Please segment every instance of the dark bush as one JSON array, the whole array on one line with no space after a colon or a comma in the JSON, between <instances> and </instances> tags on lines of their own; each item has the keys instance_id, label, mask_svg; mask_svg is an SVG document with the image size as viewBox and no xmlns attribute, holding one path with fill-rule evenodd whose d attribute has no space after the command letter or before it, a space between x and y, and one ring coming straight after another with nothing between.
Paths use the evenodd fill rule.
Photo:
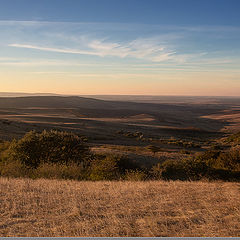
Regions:
<instances>
[{"instance_id":1,"label":"dark bush","mask_svg":"<svg viewBox=\"0 0 240 240\"><path fill-rule=\"evenodd\" d=\"M131 181L143 181L147 179L147 175L144 171L140 170L126 170L124 180Z\"/></svg>"},{"instance_id":2,"label":"dark bush","mask_svg":"<svg viewBox=\"0 0 240 240\"><path fill-rule=\"evenodd\" d=\"M10 142L6 141L1 141L0 144L0 161L4 161L2 160L6 159L8 150L10 145Z\"/></svg>"},{"instance_id":3,"label":"dark bush","mask_svg":"<svg viewBox=\"0 0 240 240\"><path fill-rule=\"evenodd\" d=\"M115 180L120 178L120 172L118 166L117 167L119 160L120 162L120 158L115 156L107 156L103 157L99 157L92 161L91 168L90 179L95 181L98 180Z\"/></svg>"},{"instance_id":4,"label":"dark bush","mask_svg":"<svg viewBox=\"0 0 240 240\"><path fill-rule=\"evenodd\" d=\"M221 153L217 159L216 164L217 166L222 168L227 169L234 171L240 171L240 150L236 150L231 150L227 152L223 153Z\"/></svg>"},{"instance_id":5,"label":"dark bush","mask_svg":"<svg viewBox=\"0 0 240 240\"><path fill-rule=\"evenodd\" d=\"M44 164L39 165L38 169L34 169L34 175L32 175L36 178L41 178L60 179L66 179L83 180L87 180L89 173L87 168L81 165L75 163L67 164L69 165L63 164L44 163Z\"/></svg>"},{"instance_id":6,"label":"dark bush","mask_svg":"<svg viewBox=\"0 0 240 240\"><path fill-rule=\"evenodd\" d=\"M172 180L198 180L202 178L207 176L210 168L205 164L207 163L192 158L190 159L182 160L176 161L178 160L168 160L161 164L158 164L152 168L151 172L153 176L153 178L157 179Z\"/></svg>"},{"instance_id":7,"label":"dark bush","mask_svg":"<svg viewBox=\"0 0 240 240\"><path fill-rule=\"evenodd\" d=\"M207 163L206 161L200 158L190 158L182 161L183 167L185 173L186 179L191 180L201 180L199 179L204 178L208 175L211 168Z\"/></svg>"},{"instance_id":8,"label":"dark bush","mask_svg":"<svg viewBox=\"0 0 240 240\"><path fill-rule=\"evenodd\" d=\"M240 171L233 171L226 169L219 169L211 168L207 177L208 179L212 180L216 180L233 181L239 181L240 179Z\"/></svg>"},{"instance_id":9,"label":"dark bush","mask_svg":"<svg viewBox=\"0 0 240 240\"><path fill-rule=\"evenodd\" d=\"M205 152L198 156L197 159L204 161L205 161L209 159L217 159L219 156L221 152L222 151L214 150L209 150Z\"/></svg>"},{"instance_id":10,"label":"dark bush","mask_svg":"<svg viewBox=\"0 0 240 240\"><path fill-rule=\"evenodd\" d=\"M182 161L170 160L168 160L164 162L165 163L154 165L151 172L152 174L154 179L159 179L170 180L168 179L177 180L184 180L186 179L186 175Z\"/></svg>"},{"instance_id":11,"label":"dark bush","mask_svg":"<svg viewBox=\"0 0 240 240\"><path fill-rule=\"evenodd\" d=\"M68 164L72 162L79 164L85 161L89 155L89 148L80 137L72 133L62 132L52 130L50 131L44 131L41 133L36 133L34 130L28 133L21 139L17 141L13 141L10 146L8 151L9 157L17 161L19 161L27 167L36 168L42 163L53 163Z\"/></svg>"},{"instance_id":12,"label":"dark bush","mask_svg":"<svg viewBox=\"0 0 240 240\"><path fill-rule=\"evenodd\" d=\"M91 180L116 180L124 178L125 173L130 170L137 170L138 166L133 162L126 157L125 156L111 155L97 155L91 164L90 177Z\"/></svg>"},{"instance_id":13,"label":"dark bush","mask_svg":"<svg viewBox=\"0 0 240 240\"><path fill-rule=\"evenodd\" d=\"M180 161L172 160L168 160L161 164L158 164L152 168L151 173L155 179L176 180L199 180L205 178L213 180L219 179L224 180L240 180L240 150L231 150L227 152L213 151L208 151L196 157L188 158Z\"/></svg>"}]
</instances>

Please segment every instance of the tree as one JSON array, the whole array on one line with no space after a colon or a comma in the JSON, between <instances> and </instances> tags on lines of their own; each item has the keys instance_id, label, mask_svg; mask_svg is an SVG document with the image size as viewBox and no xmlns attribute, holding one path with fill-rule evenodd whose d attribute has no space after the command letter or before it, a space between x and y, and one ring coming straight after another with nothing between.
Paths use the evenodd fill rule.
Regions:
<instances>
[{"instance_id":1,"label":"tree","mask_svg":"<svg viewBox=\"0 0 240 240\"><path fill-rule=\"evenodd\" d=\"M18 160L26 166L32 168L36 168L42 163L62 163L67 164L73 162L79 164L86 160L89 155L89 147L85 143L82 138L72 133L62 132L53 130L49 131L44 130L43 132L39 133L32 131L28 133L21 139L17 141L13 141L10 146L9 153L15 160Z\"/></svg>"}]
</instances>

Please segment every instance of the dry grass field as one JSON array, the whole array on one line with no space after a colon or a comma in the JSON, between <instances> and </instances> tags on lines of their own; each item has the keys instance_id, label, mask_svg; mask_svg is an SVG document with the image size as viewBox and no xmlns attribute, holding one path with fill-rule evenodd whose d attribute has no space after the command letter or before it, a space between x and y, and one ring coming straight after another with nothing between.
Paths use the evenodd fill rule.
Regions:
<instances>
[{"instance_id":1,"label":"dry grass field","mask_svg":"<svg viewBox=\"0 0 240 240\"><path fill-rule=\"evenodd\" d=\"M201 237L240 236L240 183L215 182L182 182L178 181L172 182L157 181L141 182L79 182L75 181L14 179L0 178L0 236L16 236L46 237L53 236L113 236L164 236L173 237L188 236Z\"/></svg>"}]
</instances>

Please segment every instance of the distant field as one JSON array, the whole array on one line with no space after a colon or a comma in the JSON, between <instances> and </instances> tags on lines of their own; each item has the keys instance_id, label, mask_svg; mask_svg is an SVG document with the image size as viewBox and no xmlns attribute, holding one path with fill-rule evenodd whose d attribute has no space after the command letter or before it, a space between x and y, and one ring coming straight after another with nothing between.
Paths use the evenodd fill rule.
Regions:
<instances>
[{"instance_id":1,"label":"distant field","mask_svg":"<svg viewBox=\"0 0 240 240\"><path fill-rule=\"evenodd\" d=\"M0 178L0 236L16 237L25 236L37 237L62 236L146 236L159 236L178 237L182 236L207 237L235 237L240 236L240 183L204 182L167 182L161 181L139 182L84 182L49 180L10 179Z\"/></svg>"},{"instance_id":2,"label":"distant field","mask_svg":"<svg viewBox=\"0 0 240 240\"><path fill-rule=\"evenodd\" d=\"M185 150L187 142L191 144L187 147L192 153L203 151L216 141L226 135L222 130L230 127L238 130L240 120L236 117L239 110L240 103L240 99L230 98L184 97L171 97L137 96L133 97L123 96L110 96L106 99L100 100L101 96L94 96L99 99L82 97L44 96L8 97L0 97L0 140L9 140L22 137L25 133L33 130L40 131L44 130L57 129L61 131L70 131L87 137L89 144L93 147L112 145L121 146L141 146L156 145L160 148L162 153L166 152L169 156L169 150L174 151L178 155L180 150ZM226 119L218 117L224 115L226 111L231 112L234 106L234 120L230 117ZM134 152L128 151L128 156L133 157ZM184 141L185 145L179 145L178 140ZM154 163L159 160L156 154Z\"/></svg>"}]
</instances>

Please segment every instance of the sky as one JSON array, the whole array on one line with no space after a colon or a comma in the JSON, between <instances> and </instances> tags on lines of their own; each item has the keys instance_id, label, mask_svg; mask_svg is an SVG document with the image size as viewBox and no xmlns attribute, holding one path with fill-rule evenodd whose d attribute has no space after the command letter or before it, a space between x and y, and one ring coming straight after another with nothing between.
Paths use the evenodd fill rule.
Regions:
<instances>
[{"instance_id":1,"label":"sky","mask_svg":"<svg viewBox=\"0 0 240 240\"><path fill-rule=\"evenodd\" d=\"M0 92L52 93L82 95L100 94L139 95L165 95L240 96L240 0L106 0L43 0L39 1L29 0L0 0Z\"/></svg>"}]
</instances>

